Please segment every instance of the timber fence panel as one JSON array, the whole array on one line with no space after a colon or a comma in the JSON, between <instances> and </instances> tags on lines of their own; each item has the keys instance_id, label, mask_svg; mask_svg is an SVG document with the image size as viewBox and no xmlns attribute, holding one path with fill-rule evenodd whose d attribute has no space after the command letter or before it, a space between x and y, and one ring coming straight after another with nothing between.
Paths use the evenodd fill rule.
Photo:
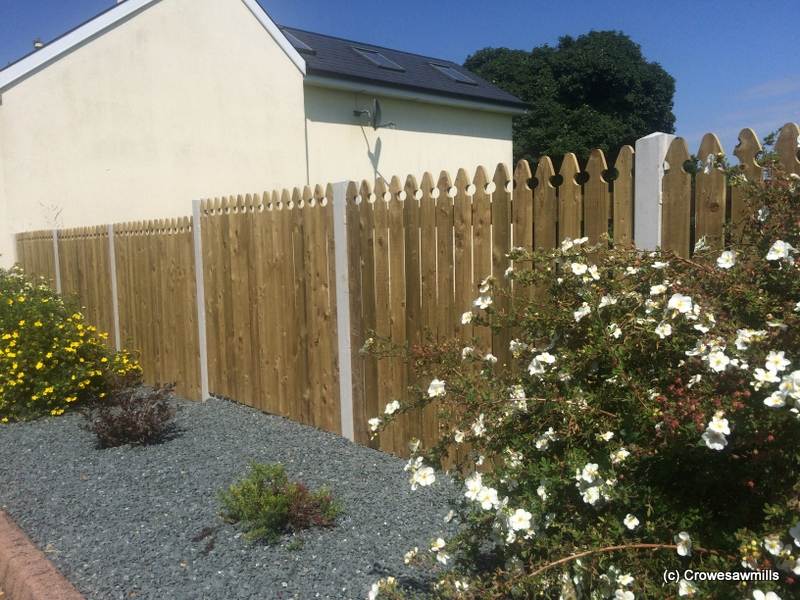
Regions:
<instances>
[{"instance_id":1,"label":"timber fence panel","mask_svg":"<svg viewBox=\"0 0 800 600\"><path fill-rule=\"evenodd\" d=\"M609 234L609 219L611 199L609 184L605 178L605 174L608 169L604 153L600 149L596 149L591 152L586 169L589 178L584 185L584 233L590 244L597 244L603 234Z\"/></svg>"},{"instance_id":2,"label":"timber fence panel","mask_svg":"<svg viewBox=\"0 0 800 600\"><path fill-rule=\"evenodd\" d=\"M492 271L495 285L500 293L496 295L496 310L502 315L508 314L511 309L510 298L511 289L508 269L512 266L508 255L512 246L512 199L513 179L510 177L507 166L501 163L497 166L493 178L493 189L491 210L492 232ZM511 358L509 347L511 336L508 328L504 328L501 332L492 334L492 352L497 358L501 367L508 365Z\"/></svg>"},{"instance_id":3,"label":"timber fence panel","mask_svg":"<svg viewBox=\"0 0 800 600\"><path fill-rule=\"evenodd\" d=\"M53 247L53 231L46 230L21 233L16 235L18 263L26 273L35 277L43 277L51 287L55 288L56 276L56 268Z\"/></svg>"},{"instance_id":4,"label":"timber fence panel","mask_svg":"<svg viewBox=\"0 0 800 600\"><path fill-rule=\"evenodd\" d=\"M146 382L151 383L176 383L176 391L185 398L200 399L199 343L197 330L194 261L194 250L191 219L165 220L115 225L116 261L122 346L138 353Z\"/></svg>"},{"instance_id":5,"label":"timber fence panel","mask_svg":"<svg viewBox=\"0 0 800 600\"><path fill-rule=\"evenodd\" d=\"M580 171L577 159L574 153L569 153L564 156L560 171L561 183L558 187L558 241L560 242L568 238L575 239L582 237L582 215L583 211L581 186L576 178Z\"/></svg>"},{"instance_id":6,"label":"timber fence panel","mask_svg":"<svg viewBox=\"0 0 800 600\"><path fill-rule=\"evenodd\" d=\"M74 298L82 308L87 321L109 335L107 342L110 347L115 347L114 332L113 292L111 282L111 268L107 226L99 226L63 230L58 233L59 256L62 290L62 294L68 298Z\"/></svg>"},{"instance_id":7,"label":"timber fence panel","mask_svg":"<svg viewBox=\"0 0 800 600\"><path fill-rule=\"evenodd\" d=\"M681 138L675 138L672 142L666 156L666 170L663 179L662 216L661 246L663 250L672 251L679 256L688 258L690 254L692 182L690 173L685 170L684 165L689 159L689 154L685 141Z\"/></svg>"},{"instance_id":8,"label":"timber fence panel","mask_svg":"<svg viewBox=\"0 0 800 600\"><path fill-rule=\"evenodd\" d=\"M758 155L762 152L762 147L756 134L751 128L745 128L739 133L738 140L734 153L738 159L742 174L749 182L760 182L763 178L763 171L757 160ZM736 242L740 239L745 221L747 217L747 202L745 194L745 188L741 186L734 186L731 190L731 202L730 217L732 241Z\"/></svg>"}]
</instances>

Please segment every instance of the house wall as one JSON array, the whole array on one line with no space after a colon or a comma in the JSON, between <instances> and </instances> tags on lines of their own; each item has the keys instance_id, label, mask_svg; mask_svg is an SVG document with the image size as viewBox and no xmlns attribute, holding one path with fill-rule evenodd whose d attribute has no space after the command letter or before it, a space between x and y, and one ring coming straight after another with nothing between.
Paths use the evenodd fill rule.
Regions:
<instances>
[{"instance_id":1,"label":"house wall","mask_svg":"<svg viewBox=\"0 0 800 600\"><path fill-rule=\"evenodd\" d=\"M467 168L471 174L479 164L493 170L499 162L512 163L512 117L508 115L379 96L384 122L394 122L396 127L373 130L364 117L354 117L353 110L371 108L374 96L307 85L305 99L308 133L309 178L314 182L387 178L412 174L419 179L424 171L449 170L454 178L458 168Z\"/></svg>"},{"instance_id":2,"label":"house wall","mask_svg":"<svg viewBox=\"0 0 800 600\"><path fill-rule=\"evenodd\" d=\"M191 199L251 190L256 191L306 182L306 169L302 74L240 0L163 0L3 92L0 108L0 255L0 264L14 262L13 232L46 228L77 226L191 214Z\"/></svg>"}]
</instances>

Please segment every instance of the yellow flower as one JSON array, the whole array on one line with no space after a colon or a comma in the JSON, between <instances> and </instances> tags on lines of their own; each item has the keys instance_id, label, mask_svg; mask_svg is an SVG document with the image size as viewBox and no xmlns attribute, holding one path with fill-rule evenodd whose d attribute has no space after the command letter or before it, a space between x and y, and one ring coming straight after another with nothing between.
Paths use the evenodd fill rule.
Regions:
<instances>
[{"instance_id":1,"label":"yellow flower","mask_svg":"<svg viewBox=\"0 0 800 600\"><path fill-rule=\"evenodd\" d=\"M42 322L37 320L37 321L34 322L34 327L35 327L39 328L43 326Z\"/></svg>"},{"instance_id":2,"label":"yellow flower","mask_svg":"<svg viewBox=\"0 0 800 600\"><path fill-rule=\"evenodd\" d=\"M51 410L50 414L53 416L59 416L65 413L64 409L60 408L56 408L56 409Z\"/></svg>"},{"instance_id":3,"label":"yellow flower","mask_svg":"<svg viewBox=\"0 0 800 600\"><path fill-rule=\"evenodd\" d=\"M19 327L23 327L25 324L25 320L20 320L18 324Z\"/></svg>"},{"instance_id":4,"label":"yellow flower","mask_svg":"<svg viewBox=\"0 0 800 600\"><path fill-rule=\"evenodd\" d=\"M38 361L35 367L37 371L43 369L44 365L42 361Z\"/></svg>"},{"instance_id":5,"label":"yellow flower","mask_svg":"<svg viewBox=\"0 0 800 600\"><path fill-rule=\"evenodd\" d=\"M9 421L10 420L6 417L2 417L4 418L0 419L0 423L7 424Z\"/></svg>"}]
</instances>

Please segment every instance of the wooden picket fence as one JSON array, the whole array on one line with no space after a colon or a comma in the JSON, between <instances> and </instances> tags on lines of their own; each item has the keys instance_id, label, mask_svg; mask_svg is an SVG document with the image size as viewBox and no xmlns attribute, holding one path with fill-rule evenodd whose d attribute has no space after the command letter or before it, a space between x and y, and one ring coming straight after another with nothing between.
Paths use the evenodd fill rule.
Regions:
<instances>
[{"instance_id":1,"label":"wooden picket fence","mask_svg":"<svg viewBox=\"0 0 800 600\"><path fill-rule=\"evenodd\" d=\"M502 163L492 172L445 172L350 183L338 198L331 185L203 200L198 207L199 225L191 218L121 225L98 227L56 232L58 253L54 253L53 232L27 232L17 237L19 262L29 272L60 282L64 293L77 296L95 322L111 330L115 276L120 345L139 351L148 381L178 381L181 394L200 399L202 372L199 324L205 322L209 392L336 433L344 431L344 411L352 410L354 440L370 444L367 419L380 414L389 400L404 400L417 375L401 359L377 359L358 352L372 334L412 348L423 341L477 336L481 350L495 354L502 365L509 360L508 337L460 325L460 314L471 309L481 280L492 274L502 286L511 247L553 248L564 239L585 236L595 243L606 232L618 243L641 243L635 239L637 203L653 201L634 190L635 151L628 145L621 149L611 170L602 151L593 151L583 170L574 154L566 154L557 173L549 157L542 157L534 167L522 160L511 173ZM712 246L723 247L725 225L739 222L745 207L741 192L727 182L723 172L713 167L693 173L683 167L690 157L685 141L676 137L667 151L662 184L660 246L686 257L701 236ZM431 444L440 433L433 410L405 416L371 445L403 455L412 436ZM749 180L762 180L762 170L756 160L762 149L753 130L744 129L735 152ZM797 124L789 123L781 131L775 148L786 171L800 173ZM715 135L705 135L696 154L703 163L723 150ZM339 243L347 246L346 263L338 263L349 293L337 294L337 257ZM344 202L345 234L337 239L335 202ZM340 330L337 314L347 304L349 331ZM204 284L200 295L195 284L197 255ZM342 374L342 347L347 347L348 367Z\"/></svg>"}]
</instances>

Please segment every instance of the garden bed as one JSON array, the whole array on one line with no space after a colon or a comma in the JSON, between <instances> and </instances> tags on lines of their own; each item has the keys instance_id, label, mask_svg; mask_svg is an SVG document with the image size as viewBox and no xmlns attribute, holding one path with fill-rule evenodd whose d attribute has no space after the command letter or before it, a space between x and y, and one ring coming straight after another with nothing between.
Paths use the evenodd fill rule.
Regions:
<instances>
[{"instance_id":1,"label":"garden bed","mask_svg":"<svg viewBox=\"0 0 800 600\"><path fill-rule=\"evenodd\" d=\"M76 415L0 427L0 508L6 511L88 599L239 598L365 598L371 584L384 575L405 576L409 582L421 575L403 566L403 553L414 546L427 547L432 538L449 530L442 520L456 491L440 477L437 485L411 491L400 459L348 442L343 438L222 400L210 400L204 403L178 402L178 434L160 445L97 450L93 435L81 429L82 418ZM329 486L344 510L333 529L312 529L283 539L277 545L249 544L235 527L221 522L216 492L244 476L251 461L284 464L290 476L313 487Z\"/></svg>"}]
</instances>

